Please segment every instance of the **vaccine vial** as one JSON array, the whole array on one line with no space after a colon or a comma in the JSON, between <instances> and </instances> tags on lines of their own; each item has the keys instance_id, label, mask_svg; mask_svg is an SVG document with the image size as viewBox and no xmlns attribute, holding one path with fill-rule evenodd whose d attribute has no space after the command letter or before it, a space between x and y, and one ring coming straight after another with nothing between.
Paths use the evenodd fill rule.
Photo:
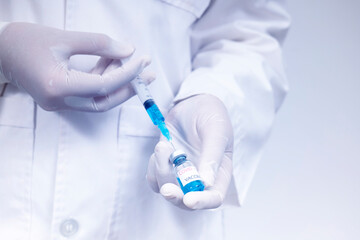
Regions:
<instances>
[{"instance_id":1,"label":"vaccine vial","mask_svg":"<svg viewBox=\"0 0 360 240\"><path fill-rule=\"evenodd\" d=\"M204 189L204 185L196 168L191 161L187 160L187 156L184 151L179 150L175 150L170 156L170 160L173 164L174 169L177 179L182 190L184 194L185 194L192 191L203 191Z\"/></svg>"}]
</instances>

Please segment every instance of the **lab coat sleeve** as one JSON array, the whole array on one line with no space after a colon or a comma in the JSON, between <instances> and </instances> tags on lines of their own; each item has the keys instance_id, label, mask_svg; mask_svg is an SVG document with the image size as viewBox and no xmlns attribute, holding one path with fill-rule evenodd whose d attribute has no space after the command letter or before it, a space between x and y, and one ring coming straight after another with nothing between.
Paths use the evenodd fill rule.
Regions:
<instances>
[{"instance_id":1,"label":"lab coat sleeve","mask_svg":"<svg viewBox=\"0 0 360 240\"><path fill-rule=\"evenodd\" d=\"M227 108L232 122L234 132L233 173L233 179L224 204L237 205L242 205L247 191L251 182L265 143L273 123L275 114L285 97L288 87L283 68L281 52L281 46L290 23L289 17L283 6L284 1L246 0L214 0L202 17L194 24L191 37L192 53L192 71L183 82L176 96L175 101L181 100L193 95L206 93L214 95L221 99Z\"/></svg>"},{"instance_id":2,"label":"lab coat sleeve","mask_svg":"<svg viewBox=\"0 0 360 240\"><path fill-rule=\"evenodd\" d=\"M1 60L0 62L0 92L2 89L2 84L6 83L7 82L3 74L2 68L1 65ZM7 22L0 22L0 36L2 32L9 23Z\"/></svg>"}]
</instances>

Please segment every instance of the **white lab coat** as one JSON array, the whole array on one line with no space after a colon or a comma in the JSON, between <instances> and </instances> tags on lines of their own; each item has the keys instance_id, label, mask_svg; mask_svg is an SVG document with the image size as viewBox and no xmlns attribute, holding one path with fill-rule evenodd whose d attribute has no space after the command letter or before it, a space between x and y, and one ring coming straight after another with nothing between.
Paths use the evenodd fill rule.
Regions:
<instances>
[{"instance_id":1,"label":"white lab coat","mask_svg":"<svg viewBox=\"0 0 360 240\"><path fill-rule=\"evenodd\" d=\"M9 84L0 98L0 239L36 240L79 239L94 240L109 239L241 239L237 236L228 236L224 227L227 210L203 211L187 211L176 208L150 189L145 178L148 160L159 137L159 132L153 125L136 97L109 111L102 113L88 113L71 111L47 112L36 105L28 94ZM67 0L48 1L44 0L20 1L0 0L0 22L22 21L36 23L67 30L105 33L115 39L126 39L136 46L136 55L150 54L152 58L150 69L157 73L157 80L149 86L155 99L165 114L174 100L201 93L209 93L217 96L225 103L231 116L235 134L233 179L225 205L238 205L242 203L259 159L263 145L269 133L275 114L288 88L283 72L280 46L289 25L289 18L282 6L282 1L248 0L140 0L123 1ZM72 59L72 67L86 71L96 63L97 57L79 56Z\"/></svg>"}]
</instances>

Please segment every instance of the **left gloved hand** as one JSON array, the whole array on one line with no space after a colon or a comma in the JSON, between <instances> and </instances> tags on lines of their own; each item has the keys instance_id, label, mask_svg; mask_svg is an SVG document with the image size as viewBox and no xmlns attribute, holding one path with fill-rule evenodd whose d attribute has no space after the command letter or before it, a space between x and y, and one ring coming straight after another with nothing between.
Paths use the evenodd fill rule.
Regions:
<instances>
[{"instance_id":1,"label":"left gloved hand","mask_svg":"<svg viewBox=\"0 0 360 240\"><path fill-rule=\"evenodd\" d=\"M177 183L173 169L173 165L169 160L169 156L174 150L163 136L155 148L154 154L150 158L147 175L147 179L150 185L155 192L160 192L164 198L180 208L189 209L208 209L220 207L226 195L232 176L233 129L226 108L220 100L212 95L204 94L190 97L176 104L170 111L167 117L166 123L173 138L173 142L176 149L184 150L188 155L188 159L193 162L198 169L199 173L205 184L205 190L200 192L189 192L185 196Z\"/></svg>"},{"instance_id":2,"label":"left gloved hand","mask_svg":"<svg viewBox=\"0 0 360 240\"><path fill-rule=\"evenodd\" d=\"M39 106L48 111L69 110L96 112L106 111L123 103L135 94L130 82L150 64L151 59L147 56L133 57L135 48L130 44L124 41L116 41L105 34L67 31L37 24L16 22L11 22L0 32L0 82L12 84L27 92ZM101 57L97 64L92 72L85 72L74 69L69 64L72 57L79 54L84 55L93 55ZM116 68L111 71L104 71L113 59L119 61L121 67ZM152 79L145 79L146 84Z\"/></svg>"}]
</instances>

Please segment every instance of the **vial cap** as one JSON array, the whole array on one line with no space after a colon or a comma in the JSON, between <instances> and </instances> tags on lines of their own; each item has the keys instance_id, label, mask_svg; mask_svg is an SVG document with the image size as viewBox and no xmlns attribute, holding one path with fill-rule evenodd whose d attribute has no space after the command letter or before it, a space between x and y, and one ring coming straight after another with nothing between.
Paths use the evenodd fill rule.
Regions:
<instances>
[{"instance_id":1,"label":"vial cap","mask_svg":"<svg viewBox=\"0 0 360 240\"><path fill-rule=\"evenodd\" d=\"M186 158L187 156L185 152L181 150L175 150L170 156L170 158L169 158L172 163L173 163L174 160L181 156L185 157Z\"/></svg>"}]
</instances>

